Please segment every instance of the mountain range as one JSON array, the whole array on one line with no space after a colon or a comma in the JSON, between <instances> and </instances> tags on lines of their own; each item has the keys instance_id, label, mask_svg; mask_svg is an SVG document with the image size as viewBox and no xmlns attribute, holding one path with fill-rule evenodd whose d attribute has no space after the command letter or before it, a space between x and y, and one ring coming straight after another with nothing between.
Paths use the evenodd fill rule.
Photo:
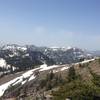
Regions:
<instances>
[{"instance_id":1,"label":"mountain range","mask_svg":"<svg viewBox=\"0 0 100 100\"><path fill-rule=\"evenodd\" d=\"M22 46L15 44L9 44L5 45L2 45L0 48L0 70L1 72L4 71L3 73L6 73L16 71L20 71L33 68L39 65L41 65L45 63L45 64L50 65L65 64L69 64L79 62L85 59L91 59L94 55L91 54L93 53L88 52L85 50L79 49L81 48L70 47L64 48L66 47L39 47L32 45L28 45Z\"/></svg>"}]
</instances>

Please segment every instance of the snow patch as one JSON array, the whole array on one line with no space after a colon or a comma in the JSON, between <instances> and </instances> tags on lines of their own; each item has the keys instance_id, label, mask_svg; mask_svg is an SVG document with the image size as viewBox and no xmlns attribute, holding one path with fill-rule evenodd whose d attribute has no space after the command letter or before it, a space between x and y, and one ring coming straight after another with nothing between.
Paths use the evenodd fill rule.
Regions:
<instances>
[{"instance_id":1,"label":"snow patch","mask_svg":"<svg viewBox=\"0 0 100 100\"><path fill-rule=\"evenodd\" d=\"M60 70L62 71L66 70L70 67L64 67Z\"/></svg>"},{"instance_id":2,"label":"snow patch","mask_svg":"<svg viewBox=\"0 0 100 100\"><path fill-rule=\"evenodd\" d=\"M72 48L71 46L68 46L67 49L68 50Z\"/></svg>"},{"instance_id":3,"label":"snow patch","mask_svg":"<svg viewBox=\"0 0 100 100\"><path fill-rule=\"evenodd\" d=\"M82 63L87 63L91 61L94 61L96 59L91 59L89 60L85 60L80 63L84 64Z\"/></svg>"},{"instance_id":4,"label":"snow patch","mask_svg":"<svg viewBox=\"0 0 100 100\"><path fill-rule=\"evenodd\" d=\"M5 60L2 58L0 58L0 67L6 67L6 63L7 64Z\"/></svg>"},{"instance_id":5,"label":"snow patch","mask_svg":"<svg viewBox=\"0 0 100 100\"><path fill-rule=\"evenodd\" d=\"M61 67L57 65L49 66L48 66L45 64L43 65L41 65L40 68L41 68L40 71L44 71L49 70L54 68Z\"/></svg>"},{"instance_id":6,"label":"snow patch","mask_svg":"<svg viewBox=\"0 0 100 100\"><path fill-rule=\"evenodd\" d=\"M33 74L29 79L28 81L30 81L36 78L35 77Z\"/></svg>"}]
</instances>

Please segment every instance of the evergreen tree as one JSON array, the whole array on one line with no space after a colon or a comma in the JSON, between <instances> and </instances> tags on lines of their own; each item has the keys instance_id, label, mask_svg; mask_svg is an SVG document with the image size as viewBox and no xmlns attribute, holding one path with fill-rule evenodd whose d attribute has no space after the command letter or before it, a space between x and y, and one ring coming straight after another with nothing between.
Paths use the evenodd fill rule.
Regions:
<instances>
[{"instance_id":1,"label":"evergreen tree","mask_svg":"<svg viewBox=\"0 0 100 100\"><path fill-rule=\"evenodd\" d=\"M77 78L74 67L72 67L74 66L70 67L68 75L68 81L71 81L76 79Z\"/></svg>"}]
</instances>

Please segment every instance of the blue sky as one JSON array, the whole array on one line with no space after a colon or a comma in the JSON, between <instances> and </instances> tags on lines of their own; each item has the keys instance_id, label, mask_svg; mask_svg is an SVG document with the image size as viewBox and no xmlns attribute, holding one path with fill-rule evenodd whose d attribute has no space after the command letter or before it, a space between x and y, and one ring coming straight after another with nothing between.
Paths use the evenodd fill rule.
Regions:
<instances>
[{"instance_id":1,"label":"blue sky","mask_svg":"<svg viewBox=\"0 0 100 100\"><path fill-rule=\"evenodd\" d=\"M90 50L99 50L100 48L100 0L0 0L0 41L3 43L8 43L27 44L33 44L39 46L63 46L68 47L66 46L71 46L89 49Z\"/></svg>"}]
</instances>

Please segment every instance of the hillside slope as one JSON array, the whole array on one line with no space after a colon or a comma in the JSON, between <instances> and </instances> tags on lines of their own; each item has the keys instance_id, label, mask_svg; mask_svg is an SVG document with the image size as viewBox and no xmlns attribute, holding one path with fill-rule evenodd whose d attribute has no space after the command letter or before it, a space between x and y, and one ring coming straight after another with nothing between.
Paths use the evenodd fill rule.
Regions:
<instances>
[{"instance_id":1,"label":"hillside slope","mask_svg":"<svg viewBox=\"0 0 100 100\"><path fill-rule=\"evenodd\" d=\"M35 98L40 98L44 100L47 100L47 98L52 98L52 100L64 100L67 98L72 98L72 100L85 100L83 99L90 100L94 100L97 98L99 98L100 100L100 59L98 58L95 59L87 60L79 63L63 65L55 65L51 66L43 65L38 68L30 70L29 71L24 73L19 77L15 78L14 80L10 81L7 83L0 86L0 93L2 92L1 96L3 95L2 99L0 100L6 100L6 98L10 98L13 97L18 99L19 100L19 98L23 98L26 100L38 100ZM6 87L4 91L4 87L2 91L2 86Z\"/></svg>"}]
</instances>

